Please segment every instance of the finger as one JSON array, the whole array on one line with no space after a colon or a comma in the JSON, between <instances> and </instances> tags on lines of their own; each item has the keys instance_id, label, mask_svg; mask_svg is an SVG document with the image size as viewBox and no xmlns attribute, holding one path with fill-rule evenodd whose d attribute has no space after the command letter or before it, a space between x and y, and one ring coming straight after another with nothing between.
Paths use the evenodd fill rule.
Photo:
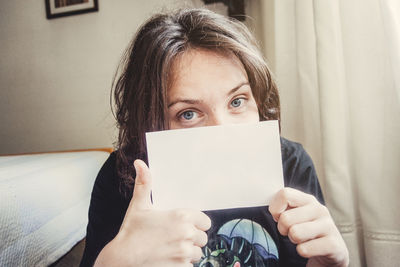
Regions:
<instances>
[{"instance_id":1,"label":"finger","mask_svg":"<svg viewBox=\"0 0 400 267\"><path fill-rule=\"evenodd\" d=\"M308 221L312 221L322 217L326 217L330 218L329 212L326 207L316 202L314 203L310 203L306 205L299 207L290 209L285 211L280 214L278 221L278 229L281 234L285 236L288 235L288 232L291 227L297 224L303 223Z\"/></svg>"},{"instance_id":2,"label":"finger","mask_svg":"<svg viewBox=\"0 0 400 267\"><path fill-rule=\"evenodd\" d=\"M190 261L186 260L176 259L170 259L168 260L165 259L158 261L151 265L152 266L172 267L193 267L193 265Z\"/></svg>"},{"instance_id":3,"label":"finger","mask_svg":"<svg viewBox=\"0 0 400 267\"><path fill-rule=\"evenodd\" d=\"M193 245L192 241L186 240L185 241L175 242L171 244L170 243L170 248L169 257L170 257L179 261L184 261L193 262L197 261L201 258L203 254L201 248L197 246Z\"/></svg>"},{"instance_id":4,"label":"finger","mask_svg":"<svg viewBox=\"0 0 400 267\"><path fill-rule=\"evenodd\" d=\"M275 221L278 221L279 217L281 213L288 209L305 205L312 202L317 201L314 196L289 187L285 187L278 192L274 197L271 202L269 206L269 210Z\"/></svg>"},{"instance_id":5,"label":"finger","mask_svg":"<svg viewBox=\"0 0 400 267\"><path fill-rule=\"evenodd\" d=\"M177 209L173 211L172 211L170 216L171 216L170 220L177 222L187 222L192 224L198 229L203 231L207 231L211 226L211 219L203 212L195 210L187 209Z\"/></svg>"},{"instance_id":6,"label":"finger","mask_svg":"<svg viewBox=\"0 0 400 267\"><path fill-rule=\"evenodd\" d=\"M132 198L131 202L134 209L150 209L152 206L151 199L151 195L152 181L149 169L145 163L141 160L135 160L134 165L136 172L135 184Z\"/></svg>"},{"instance_id":7,"label":"finger","mask_svg":"<svg viewBox=\"0 0 400 267\"><path fill-rule=\"evenodd\" d=\"M200 247L202 247L206 245L208 241L208 237L206 233L203 231L196 229L195 230L195 234L192 239L194 245Z\"/></svg>"},{"instance_id":8,"label":"finger","mask_svg":"<svg viewBox=\"0 0 400 267\"><path fill-rule=\"evenodd\" d=\"M335 227L332 221L328 218L319 218L318 220L305 222L300 224L296 224L291 227L288 232L288 236L291 242L295 244L300 244L308 241L314 239L326 236L333 233Z\"/></svg>"},{"instance_id":9,"label":"finger","mask_svg":"<svg viewBox=\"0 0 400 267\"><path fill-rule=\"evenodd\" d=\"M193 256L191 262L191 263L195 263L199 261L200 261L203 256L203 253L201 247L196 247L198 246L194 247L194 251Z\"/></svg>"},{"instance_id":10,"label":"finger","mask_svg":"<svg viewBox=\"0 0 400 267\"><path fill-rule=\"evenodd\" d=\"M187 260L175 260L176 261L172 262L172 265L170 266L175 267L193 267L193 264ZM164 267L164 264L161 265L159 265Z\"/></svg>"},{"instance_id":11,"label":"finger","mask_svg":"<svg viewBox=\"0 0 400 267\"><path fill-rule=\"evenodd\" d=\"M343 257L347 249L343 241L340 236L334 235L330 235L319 238L310 240L301 244L297 245L296 249L299 255L306 258L310 258L320 256L325 257L328 259L333 259L336 257Z\"/></svg>"},{"instance_id":12,"label":"finger","mask_svg":"<svg viewBox=\"0 0 400 267\"><path fill-rule=\"evenodd\" d=\"M208 236L207 235L204 231L200 230L190 223L184 223L182 224L173 224L173 228L169 229L167 233L168 239L174 242L178 242L184 240L190 241L196 246L202 247L206 245L208 240Z\"/></svg>"},{"instance_id":13,"label":"finger","mask_svg":"<svg viewBox=\"0 0 400 267\"><path fill-rule=\"evenodd\" d=\"M194 224L199 230L206 231L210 229L211 227L211 219L203 212L199 212L198 210L197 214L199 215L195 216Z\"/></svg>"}]
</instances>

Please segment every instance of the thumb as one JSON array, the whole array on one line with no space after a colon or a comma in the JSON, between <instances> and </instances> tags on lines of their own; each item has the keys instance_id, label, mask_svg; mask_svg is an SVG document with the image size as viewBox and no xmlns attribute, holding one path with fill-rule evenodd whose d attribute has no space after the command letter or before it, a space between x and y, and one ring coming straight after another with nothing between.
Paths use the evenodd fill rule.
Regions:
<instances>
[{"instance_id":1,"label":"thumb","mask_svg":"<svg viewBox=\"0 0 400 267\"><path fill-rule=\"evenodd\" d=\"M152 182L150 171L146 164L141 160L135 160L134 165L136 172L135 184L134 189L133 196L131 201L134 208L137 209L148 209L152 207L151 198L151 190L152 186L151 182Z\"/></svg>"}]
</instances>

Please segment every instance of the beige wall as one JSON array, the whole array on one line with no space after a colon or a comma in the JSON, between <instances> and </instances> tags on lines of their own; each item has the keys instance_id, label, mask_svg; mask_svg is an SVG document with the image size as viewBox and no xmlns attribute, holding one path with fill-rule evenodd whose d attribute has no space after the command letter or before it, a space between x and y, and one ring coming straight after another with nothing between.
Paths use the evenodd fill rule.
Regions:
<instances>
[{"instance_id":1,"label":"beige wall","mask_svg":"<svg viewBox=\"0 0 400 267\"><path fill-rule=\"evenodd\" d=\"M201 0L184 1L152 0L141 1L125 0L99 0L100 12L46 20L44 1L13 0L0 2L0 154L60 150L111 146L115 140L116 132L114 119L110 111L109 100L110 84L121 54L139 25L151 14L164 8L178 7L182 4L200 6ZM223 4L211 7L215 10L227 13Z\"/></svg>"}]
</instances>

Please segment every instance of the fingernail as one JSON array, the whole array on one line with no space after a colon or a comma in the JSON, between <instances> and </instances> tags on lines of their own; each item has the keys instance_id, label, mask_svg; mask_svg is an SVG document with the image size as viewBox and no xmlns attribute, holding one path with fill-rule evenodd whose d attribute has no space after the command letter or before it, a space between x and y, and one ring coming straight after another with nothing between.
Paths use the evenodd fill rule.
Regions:
<instances>
[{"instance_id":1,"label":"fingernail","mask_svg":"<svg viewBox=\"0 0 400 267\"><path fill-rule=\"evenodd\" d=\"M140 172L140 166L138 165L140 165L137 159L136 161L135 159L134 163L134 167L136 172L136 175L137 177Z\"/></svg>"}]
</instances>

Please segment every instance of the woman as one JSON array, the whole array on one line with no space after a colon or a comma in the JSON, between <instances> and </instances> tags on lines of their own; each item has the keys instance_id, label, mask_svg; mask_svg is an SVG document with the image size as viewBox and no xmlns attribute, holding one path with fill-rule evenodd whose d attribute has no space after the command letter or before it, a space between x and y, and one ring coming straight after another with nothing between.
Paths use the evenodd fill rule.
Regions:
<instances>
[{"instance_id":1,"label":"woman","mask_svg":"<svg viewBox=\"0 0 400 267\"><path fill-rule=\"evenodd\" d=\"M242 266L328 266L347 266L349 260L347 249L328 211L323 204L323 198L312 162L301 146L281 138L285 188L277 193L269 207L246 208L204 212L193 210L179 210L163 211L153 210L151 202L151 178L146 162L145 132L160 130L217 125L233 123L256 122L262 120L280 119L279 98L277 88L253 38L244 25L206 10L179 10L175 13L155 15L143 25L132 42L122 63L123 68L116 81L115 87L116 115L120 131L117 151L110 156L99 173L92 193L85 250L81 265L112 266Z\"/></svg>"}]
</instances>

